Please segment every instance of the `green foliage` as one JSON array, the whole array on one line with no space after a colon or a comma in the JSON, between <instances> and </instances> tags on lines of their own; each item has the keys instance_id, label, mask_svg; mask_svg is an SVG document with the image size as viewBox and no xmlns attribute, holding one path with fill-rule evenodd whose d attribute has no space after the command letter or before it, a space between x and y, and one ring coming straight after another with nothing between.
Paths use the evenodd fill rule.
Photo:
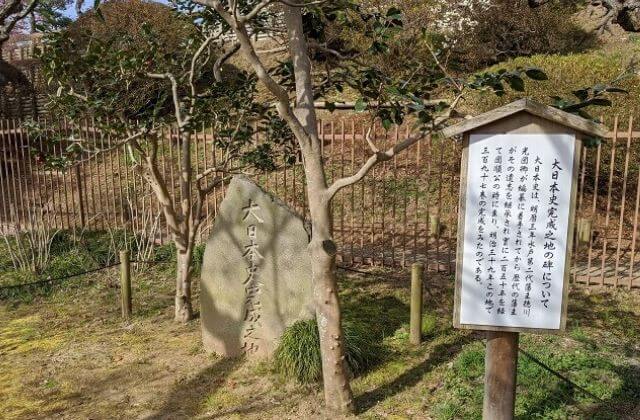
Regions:
<instances>
[{"instance_id":1,"label":"green foliage","mask_svg":"<svg viewBox=\"0 0 640 420\"><path fill-rule=\"evenodd\" d=\"M163 80L137 77L147 67L155 67L159 72L176 71L181 65L174 59L179 56L182 41L193 36L193 27L185 19L174 14L170 8L161 4L138 0L113 0L101 5L99 15L95 9L82 16L65 30L48 33L47 42L52 46L42 52L43 71L50 85L59 91L52 99L52 106L63 110L71 117L86 117L85 111L90 107L94 111L91 115L100 117L104 114L98 110L107 107L111 109L110 118L143 119L153 116L171 113L170 88ZM88 101L78 103L79 97L65 94L68 89L85 96ZM88 65L92 71L85 73Z\"/></svg>"},{"instance_id":2,"label":"green foliage","mask_svg":"<svg viewBox=\"0 0 640 420\"><path fill-rule=\"evenodd\" d=\"M98 267L92 254L81 248L75 248L52 257L49 265L44 272L45 277L58 278L78 274Z\"/></svg>"},{"instance_id":3,"label":"green foliage","mask_svg":"<svg viewBox=\"0 0 640 420\"><path fill-rule=\"evenodd\" d=\"M509 71L505 70L486 72L477 75L469 80L465 77L455 79L447 73L439 58L445 52L435 49L431 34L427 31L403 31L405 19L403 12L394 6L389 7L365 8L353 2L346 1L310 9L306 14L308 35L318 46L313 58L330 68L326 77L317 83L316 96L330 97L341 94L346 87L356 94L355 111L369 113L372 121L378 119L387 131L394 125L401 125L410 115L420 130L430 130L442 122L436 118L446 113L449 106L445 101L431 101L433 92L446 91L460 94L464 89L479 90L490 90L499 95L504 95L507 89L524 91L524 79L543 80L546 76L540 69L533 67L520 67ZM415 49L420 48L430 52L428 60L409 55L398 57L397 43L409 43ZM284 87L293 88L291 62L285 62L275 72ZM388 71L382 63L389 60L402 61L402 68L397 71ZM335 110L335 104L329 100L328 110Z\"/></svg>"},{"instance_id":4,"label":"green foliage","mask_svg":"<svg viewBox=\"0 0 640 420\"><path fill-rule=\"evenodd\" d=\"M45 129L37 124L27 123L34 138L61 144L67 152L64 157L46 156L50 166L62 167L87 154L99 153L106 134L122 140L138 130L144 134L138 140L142 145L136 152L149 152L147 141L156 142L161 130L168 125L179 126L183 137L209 126L215 131L215 146L225 151L227 157L235 157L245 165L262 169L274 169L278 152L285 150L291 137L271 128L275 113L271 106L257 101L257 77L229 67L213 67L222 53L218 46L222 41L211 34L217 31L217 20L205 9L186 9L180 5L171 9L166 6L136 0L132 2L117 0L101 5L101 17L95 12L89 13L65 31L48 33L48 47L41 54L44 76L57 94L49 96L52 110L62 113L75 125L88 116L92 116L103 135L93 139L89 136L70 139L69 133L51 127ZM253 140L258 132L268 141L257 145Z\"/></svg>"},{"instance_id":5,"label":"green foliage","mask_svg":"<svg viewBox=\"0 0 640 420\"><path fill-rule=\"evenodd\" d=\"M428 337L432 335L436 332L437 324L437 316L432 313L424 313L421 322L421 332L424 337Z\"/></svg>"},{"instance_id":6,"label":"green foliage","mask_svg":"<svg viewBox=\"0 0 640 420\"><path fill-rule=\"evenodd\" d=\"M193 251L192 268L193 266L194 273L199 274L204 260L204 255L206 247L206 242L196 246Z\"/></svg>"},{"instance_id":7,"label":"green foliage","mask_svg":"<svg viewBox=\"0 0 640 420\"><path fill-rule=\"evenodd\" d=\"M0 271L0 287L16 285L28 283L36 281L39 279L36 274L30 271L22 270L15 270L11 267L4 270Z\"/></svg>"},{"instance_id":8,"label":"green foliage","mask_svg":"<svg viewBox=\"0 0 640 420\"><path fill-rule=\"evenodd\" d=\"M319 381L322 377L322 371L321 358L319 346L319 335L316 320L309 320L307 321L298 321L286 330L282 336L278 347L275 354L275 365L277 370L286 377L294 378L303 383L310 383Z\"/></svg>"},{"instance_id":9,"label":"green foliage","mask_svg":"<svg viewBox=\"0 0 640 420\"><path fill-rule=\"evenodd\" d=\"M488 8L479 7L469 10L465 15L471 21L478 22L474 25L464 25L456 30L446 48L448 53L451 67L460 71L472 71L516 57L538 54L565 54L583 51L596 43L595 34L591 31L584 29L570 18L578 9L575 1L565 0L555 1L543 8L532 9L523 4L514 5L513 0L493 0Z\"/></svg>"},{"instance_id":10,"label":"green foliage","mask_svg":"<svg viewBox=\"0 0 640 420\"><path fill-rule=\"evenodd\" d=\"M154 262L176 262L176 248L174 243L170 243L163 245L159 246L155 249L154 256Z\"/></svg>"},{"instance_id":11,"label":"green foliage","mask_svg":"<svg viewBox=\"0 0 640 420\"><path fill-rule=\"evenodd\" d=\"M571 348L561 348L562 337L526 338L522 344L533 356L603 400L633 398L634 393L640 392L640 384L638 380L633 381L633 371L628 372L616 365L614 361L599 354L600 349L582 350ZM580 418L581 411L575 405L585 406L600 402L556 377L527 357L520 353L518 363L518 397L516 401L516 418L523 418ZM483 393L484 362L485 348L481 343L477 342L465 347L454 361L451 368L447 371L440 401L436 407L437 419L465 418L481 418Z\"/></svg>"},{"instance_id":12,"label":"green foliage","mask_svg":"<svg viewBox=\"0 0 640 420\"><path fill-rule=\"evenodd\" d=\"M284 377L293 378L302 383L319 382L322 378L322 369L318 328L315 320L297 321L281 336L281 341L275 353L275 367ZM346 321L343 325L343 331L345 339L346 359L349 368L354 376L364 372L379 362L383 354L381 345L373 339L367 328L362 324Z\"/></svg>"},{"instance_id":13,"label":"green foliage","mask_svg":"<svg viewBox=\"0 0 640 420\"><path fill-rule=\"evenodd\" d=\"M635 106L635 99L640 93L640 80L636 75L628 74L630 60L640 52L640 48L635 46L609 50L567 55L537 55L529 57L520 57L486 69L493 72L500 68L510 69L526 66L534 66L544 71L548 79L535 83L527 84L523 92L507 92L502 96L498 97L477 92L468 95L464 105L466 111L473 114L484 112L508 103L521 97L530 97L541 102L553 105L558 92L575 92L580 95L584 95L584 90L590 90L591 96L595 88L608 87L602 84L607 81L616 81L615 87L628 91L628 95L616 94L609 113L619 114L624 119L633 114ZM570 94L565 99L575 104L580 99ZM599 116L595 111L588 115ZM625 73L628 77L620 78Z\"/></svg>"},{"instance_id":14,"label":"green foliage","mask_svg":"<svg viewBox=\"0 0 640 420\"><path fill-rule=\"evenodd\" d=\"M491 90L497 96L501 96L505 95L507 86L516 92L524 92L525 88L524 76L536 81L547 80L547 76L541 69L533 67L517 67L510 71L504 69L500 69L495 72L487 72L475 74L472 79L468 86L475 90Z\"/></svg>"}]
</instances>

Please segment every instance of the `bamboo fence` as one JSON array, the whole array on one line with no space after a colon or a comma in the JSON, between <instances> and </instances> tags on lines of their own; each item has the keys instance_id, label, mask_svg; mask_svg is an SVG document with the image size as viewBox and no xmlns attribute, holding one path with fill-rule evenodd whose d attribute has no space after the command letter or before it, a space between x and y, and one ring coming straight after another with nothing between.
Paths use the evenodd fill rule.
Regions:
<instances>
[{"instance_id":1,"label":"bamboo fence","mask_svg":"<svg viewBox=\"0 0 640 420\"><path fill-rule=\"evenodd\" d=\"M455 256L460 147L456 141L434 137L426 139L393 159L374 168L362 182L342 190L333 201L335 239L339 246L339 260L342 264L403 267L417 261L424 262L428 271L452 274L455 267ZM144 228L140 209L160 215L160 207L150 189L133 169L124 147L117 148L65 170L47 169L40 156L46 154L62 157L62 145L52 146L34 139L17 119L0 119L0 226L5 230L24 230L34 226L36 218L42 218L50 228L101 230L126 228L135 231ZM585 148L578 176L577 228L572 267L572 281L593 285L610 285L628 288L640 287L640 257L638 253L638 222L640 207L640 131L634 131L634 120L620 121L616 117L607 123L613 128L603 143L593 148ZM319 128L329 181L353 173L368 156L364 126L351 117L319 123ZM306 217L306 192L302 167L297 163L255 177L257 182L290 205L296 212ZM174 199L180 200L177 179L180 147L168 128L161 139L160 165ZM196 173L215 165L221 154L214 145L215 133L204 126L194 134L193 159ZM224 193L223 187L211 194L203 209L204 221L199 240L206 240ZM408 127L400 127L389 132L379 129L374 133L381 147L393 144L408 133ZM117 140L99 134L90 120L80 124L85 135L92 136L107 148ZM74 130L64 121L42 121L72 136ZM166 226L162 224L157 240L160 244L170 239Z\"/></svg>"}]
</instances>

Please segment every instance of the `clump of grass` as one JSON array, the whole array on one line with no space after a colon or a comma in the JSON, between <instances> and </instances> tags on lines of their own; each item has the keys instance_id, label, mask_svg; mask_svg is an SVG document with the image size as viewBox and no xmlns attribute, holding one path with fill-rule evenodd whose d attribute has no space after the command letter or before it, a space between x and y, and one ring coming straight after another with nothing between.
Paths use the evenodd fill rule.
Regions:
<instances>
[{"instance_id":1,"label":"clump of grass","mask_svg":"<svg viewBox=\"0 0 640 420\"><path fill-rule=\"evenodd\" d=\"M435 314L431 313L426 313L422 315L421 326L421 332L424 337L429 337L435 334L437 326L437 318Z\"/></svg>"},{"instance_id":2,"label":"clump of grass","mask_svg":"<svg viewBox=\"0 0 640 420\"><path fill-rule=\"evenodd\" d=\"M322 377L322 369L319 336L316 319L295 322L283 335L275 354L275 366L277 371L287 378L294 378L302 383L311 383L320 381ZM368 370L382 360L383 350L382 345L374 340L368 330L363 324L348 321L343 323L343 331L345 339L346 361L352 375L356 376Z\"/></svg>"},{"instance_id":3,"label":"clump of grass","mask_svg":"<svg viewBox=\"0 0 640 420\"><path fill-rule=\"evenodd\" d=\"M75 248L55 256L52 259L44 274L51 277L56 278L74 275L81 272L97 268L97 266L91 255L83 249Z\"/></svg>"},{"instance_id":4,"label":"clump of grass","mask_svg":"<svg viewBox=\"0 0 640 420\"><path fill-rule=\"evenodd\" d=\"M155 251L153 260L157 262L176 262L176 249L173 243L162 245L156 248Z\"/></svg>"}]
</instances>

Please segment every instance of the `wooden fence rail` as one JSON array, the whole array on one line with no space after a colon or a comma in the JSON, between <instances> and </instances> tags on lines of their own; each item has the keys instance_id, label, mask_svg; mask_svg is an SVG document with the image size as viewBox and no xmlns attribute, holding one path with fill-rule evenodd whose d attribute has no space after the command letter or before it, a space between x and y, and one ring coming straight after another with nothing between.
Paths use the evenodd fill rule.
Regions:
<instances>
[{"instance_id":1,"label":"wooden fence rail","mask_svg":"<svg viewBox=\"0 0 640 420\"><path fill-rule=\"evenodd\" d=\"M341 263L386 266L405 266L422 261L428 270L449 273L454 271L460 146L457 142L433 136L377 167L359 184L343 189L334 200L335 235ZM52 228L103 230L124 228L156 237L158 241L166 241L169 235L160 215L160 208L150 189L134 171L125 149L120 147L66 170L46 169L41 157L45 154L61 157L63 145L51 146L39 139L34 139L18 120L0 120L0 228L5 231L29 229L41 222ZM640 287L640 259L638 255L638 220L640 208L640 130L635 131L633 119L622 122L615 118L610 124L613 129L604 142L596 147L585 149L579 173L578 222L584 241L575 241L572 276L575 282L626 287ZM318 124L329 180L355 172L368 156L364 128L357 120L347 118ZM255 179L304 216L307 200L301 165L289 165L279 170L259 175ZM199 173L212 166L222 157L214 145L214 132L204 127L194 135L194 164ZM177 166L180 150L169 128L161 138L160 167L177 199ZM212 194L203 209L205 219L200 238L206 238L225 190L221 188ZM376 137L381 146L390 145L407 134L407 127L401 127L389 132L377 129ZM84 135L91 136L105 146L115 144L116 140L99 134L90 120L79 124ZM75 130L63 121L47 121L42 123L72 136Z\"/></svg>"}]
</instances>

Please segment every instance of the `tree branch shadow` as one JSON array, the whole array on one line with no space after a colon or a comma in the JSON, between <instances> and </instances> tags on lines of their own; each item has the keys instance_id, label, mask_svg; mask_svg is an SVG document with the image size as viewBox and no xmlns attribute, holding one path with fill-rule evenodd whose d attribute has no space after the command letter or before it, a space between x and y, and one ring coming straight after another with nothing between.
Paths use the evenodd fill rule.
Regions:
<instances>
[{"instance_id":1,"label":"tree branch shadow","mask_svg":"<svg viewBox=\"0 0 640 420\"><path fill-rule=\"evenodd\" d=\"M457 354L462 350L463 346L477 340L477 336L471 334L466 335L458 335L452 340L438 345L431 349L428 356L421 362L389 382L377 388L356 397L356 405L358 408L358 414L363 414L381 401L397 394L408 388L415 386L422 380L423 376L437 366L452 359Z\"/></svg>"},{"instance_id":2,"label":"tree branch shadow","mask_svg":"<svg viewBox=\"0 0 640 420\"><path fill-rule=\"evenodd\" d=\"M225 380L242 362L241 358L230 359L230 357L218 360L210 366L201 371L194 377L188 380L180 382L174 386L161 407L152 415L145 417L148 420L165 420L181 418L193 418L197 416L202 408L203 402L206 397L213 395L224 386Z\"/></svg>"}]
</instances>

